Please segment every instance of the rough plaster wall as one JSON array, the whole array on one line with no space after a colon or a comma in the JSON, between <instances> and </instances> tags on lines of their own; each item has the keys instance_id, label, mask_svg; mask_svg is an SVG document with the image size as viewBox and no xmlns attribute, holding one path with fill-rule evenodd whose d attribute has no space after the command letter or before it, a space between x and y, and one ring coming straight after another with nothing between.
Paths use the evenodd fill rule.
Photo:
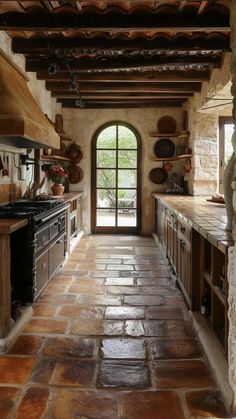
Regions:
<instances>
[{"instance_id":1,"label":"rough plaster wall","mask_svg":"<svg viewBox=\"0 0 236 419\"><path fill-rule=\"evenodd\" d=\"M151 234L154 229L154 205L151 193L158 190L162 191L164 186L154 184L149 180L148 175L149 171L155 167L162 167L162 163L153 161L155 156L153 149L155 143L158 139L149 136L149 132L157 131L157 122L160 117L164 115L170 115L177 121L177 131L179 131L182 112L178 109L155 109L103 110L91 110L63 109L64 127L65 131L76 143L80 145L83 153L83 158L79 165L84 170L84 179L78 184L69 186L71 191L84 190L84 203L83 220L86 232L90 233L90 213L91 209L90 200L91 170L91 144L93 136L97 129L106 123L117 121L128 123L138 131L141 139L141 184L142 234ZM172 170L182 170L176 167Z\"/></svg>"},{"instance_id":2,"label":"rough plaster wall","mask_svg":"<svg viewBox=\"0 0 236 419\"><path fill-rule=\"evenodd\" d=\"M230 54L226 54L223 61L221 69L216 69L212 71L210 82L204 82L200 93L196 93L189 101L185 109L188 110L189 118L190 144L193 151L192 168L189 179L190 187L190 193L194 195L212 195L216 190L218 173L217 169L218 163L218 117L223 114L221 107L207 110L200 110L206 108L212 104L208 100L208 98L216 96L220 94L231 80L230 67ZM230 116L229 112L227 115Z\"/></svg>"},{"instance_id":3,"label":"rough plaster wall","mask_svg":"<svg viewBox=\"0 0 236 419\"><path fill-rule=\"evenodd\" d=\"M228 279L229 277L229 296L228 300L229 304L229 337L228 342L229 364L229 381L232 387L234 394L234 403L233 409L236 413L236 244L231 248L229 250ZM231 91L234 96L234 99L236 99L236 0L232 0L231 7L231 29L232 27L231 44L232 52L231 65L232 79L233 83ZM236 208L233 209L236 211Z\"/></svg>"}]
</instances>

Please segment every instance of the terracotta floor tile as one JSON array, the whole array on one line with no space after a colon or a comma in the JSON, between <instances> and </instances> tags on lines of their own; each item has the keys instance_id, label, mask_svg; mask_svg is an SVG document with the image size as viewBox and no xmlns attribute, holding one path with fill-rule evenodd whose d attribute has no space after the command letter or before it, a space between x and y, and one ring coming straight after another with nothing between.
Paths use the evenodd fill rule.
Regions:
<instances>
[{"instance_id":1,"label":"terracotta floor tile","mask_svg":"<svg viewBox=\"0 0 236 419\"><path fill-rule=\"evenodd\" d=\"M210 371L205 364L201 361L196 360L186 361L160 361L154 361L155 379L157 388L179 388L184 387L191 388L210 387L213 385L213 381L211 377Z\"/></svg>"},{"instance_id":2,"label":"terracotta floor tile","mask_svg":"<svg viewBox=\"0 0 236 419\"><path fill-rule=\"evenodd\" d=\"M92 419L116 419L119 417L118 412L118 402L119 398L116 393L96 390L97 391L86 391L82 390L78 391L74 390L56 389L53 396L52 400L51 415L50 419L74 419L79 418L83 419L87 418Z\"/></svg>"},{"instance_id":3,"label":"terracotta floor tile","mask_svg":"<svg viewBox=\"0 0 236 419\"><path fill-rule=\"evenodd\" d=\"M54 371L56 364L56 359L40 359L35 366L32 372L31 379L32 382L43 384L48 384L50 381Z\"/></svg>"},{"instance_id":4,"label":"terracotta floor tile","mask_svg":"<svg viewBox=\"0 0 236 419\"><path fill-rule=\"evenodd\" d=\"M122 417L126 419L184 419L185 417L181 406L181 402L177 394L173 391L163 391L153 392L147 391L143 392L139 391L133 391L123 395L121 403L122 407Z\"/></svg>"},{"instance_id":5,"label":"terracotta floor tile","mask_svg":"<svg viewBox=\"0 0 236 419\"><path fill-rule=\"evenodd\" d=\"M146 310L146 318L149 319L183 319L184 317L184 309L180 307L169 307L164 306L160 307L148 307Z\"/></svg>"},{"instance_id":6,"label":"terracotta floor tile","mask_svg":"<svg viewBox=\"0 0 236 419\"><path fill-rule=\"evenodd\" d=\"M42 351L43 356L60 358L61 357L76 358L93 357L95 354L95 348L98 347L96 340L88 338L70 339L72 338L62 338L47 338Z\"/></svg>"},{"instance_id":7,"label":"terracotta floor tile","mask_svg":"<svg viewBox=\"0 0 236 419\"><path fill-rule=\"evenodd\" d=\"M198 358L202 357L202 353L197 341L193 339L187 339L183 340L179 339L152 339L148 341L149 352L152 359L181 359Z\"/></svg>"},{"instance_id":8,"label":"terracotta floor tile","mask_svg":"<svg viewBox=\"0 0 236 419\"><path fill-rule=\"evenodd\" d=\"M103 271L91 271L90 274L91 277L100 278L115 277L119 276L119 271L117 270L111 271L113 270L105 270Z\"/></svg>"},{"instance_id":9,"label":"terracotta floor tile","mask_svg":"<svg viewBox=\"0 0 236 419\"><path fill-rule=\"evenodd\" d=\"M164 300L163 296L156 295L154 296L148 296L136 295L134 296L125 296L124 299L124 304L138 306L150 306L148 305L157 306L162 305L164 304Z\"/></svg>"},{"instance_id":10,"label":"terracotta floor tile","mask_svg":"<svg viewBox=\"0 0 236 419\"><path fill-rule=\"evenodd\" d=\"M61 304L68 304L75 303L76 301L76 297L75 295L67 294L52 294L46 295L42 294L37 300L37 303L48 303L56 305Z\"/></svg>"},{"instance_id":11,"label":"terracotta floor tile","mask_svg":"<svg viewBox=\"0 0 236 419\"><path fill-rule=\"evenodd\" d=\"M20 393L20 389L19 388L9 387L0 387L0 418L3 419L11 419L9 418L14 416L11 414L13 410L16 401Z\"/></svg>"},{"instance_id":12,"label":"terracotta floor tile","mask_svg":"<svg viewBox=\"0 0 236 419\"><path fill-rule=\"evenodd\" d=\"M68 290L69 293L76 293L84 295L95 295L104 294L105 290L105 287L103 286L95 286L92 284L83 285L79 284L78 285L74 284L70 286Z\"/></svg>"},{"instance_id":13,"label":"terracotta floor tile","mask_svg":"<svg viewBox=\"0 0 236 419\"><path fill-rule=\"evenodd\" d=\"M98 264L92 263L88 263L87 260L83 263L79 262L77 269L93 271L101 270L105 270L106 269L106 265L101 263L96 263Z\"/></svg>"},{"instance_id":14,"label":"terracotta floor tile","mask_svg":"<svg viewBox=\"0 0 236 419\"><path fill-rule=\"evenodd\" d=\"M21 384L26 383L37 360L33 357L22 358L20 357L6 356L0 358L0 383L9 384Z\"/></svg>"},{"instance_id":15,"label":"terracotta floor tile","mask_svg":"<svg viewBox=\"0 0 236 419\"><path fill-rule=\"evenodd\" d=\"M52 379L51 380L51 384L61 385L68 386L78 386L91 385L93 381L95 373L95 363L92 361L79 360L66 360L57 362Z\"/></svg>"},{"instance_id":16,"label":"terracotta floor tile","mask_svg":"<svg viewBox=\"0 0 236 419\"><path fill-rule=\"evenodd\" d=\"M134 278L127 277L123 277L121 278L106 278L105 280L105 284L108 285L112 285L117 286L115 285L126 286L130 286L134 285Z\"/></svg>"},{"instance_id":17,"label":"terracotta floor tile","mask_svg":"<svg viewBox=\"0 0 236 419\"><path fill-rule=\"evenodd\" d=\"M59 271L50 281L50 283L51 283L59 285L66 285L66 286L70 285L72 281L72 277L71 276L67 277L69 276L65 276L63 277L60 273Z\"/></svg>"},{"instance_id":18,"label":"terracotta floor tile","mask_svg":"<svg viewBox=\"0 0 236 419\"><path fill-rule=\"evenodd\" d=\"M220 392L216 391L206 390L202 390L200 391L194 391L186 393L186 398L189 411L189 415L194 419L207 417L214 418L228 418L227 412L224 405Z\"/></svg>"},{"instance_id":19,"label":"terracotta floor tile","mask_svg":"<svg viewBox=\"0 0 236 419\"><path fill-rule=\"evenodd\" d=\"M103 358L118 359L145 359L146 355L145 343L143 339L128 339L122 338L124 339L104 339L102 342L102 346L101 351L103 355Z\"/></svg>"},{"instance_id":20,"label":"terracotta floor tile","mask_svg":"<svg viewBox=\"0 0 236 419\"><path fill-rule=\"evenodd\" d=\"M99 372L97 384L100 387L115 387L122 388L120 387L131 388L146 388L150 386L149 374L148 369L144 362L140 361L102 361Z\"/></svg>"},{"instance_id":21,"label":"terracotta floor tile","mask_svg":"<svg viewBox=\"0 0 236 419\"><path fill-rule=\"evenodd\" d=\"M103 296L99 295L101 296L79 296L77 300L77 304L86 305L86 306L93 305L100 305L107 306L109 305L116 306L114 305L118 306L122 304L122 297L118 296Z\"/></svg>"},{"instance_id":22,"label":"terracotta floor tile","mask_svg":"<svg viewBox=\"0 0 236 419\"><path fill-rule=\"evenodd\" d=\"M71 284L72 285L91 286L98 286L104 285L105 279L103 278L99 278L91 277L83 278L77 277L73 275L73 280Z\"/></svg>"},{"instance_id":23,"label":"terracotta floor tile","mask_svg":"<svg viewBox=\"0 0 236 419\"><path fill-rule=\"evenodd\" d=\"M145 332L142 321L140 320L130 320L125 322L125 335L135 337L144 336L145 334Z\"/></svg>"},{"instance_id":24,"label":"terracotta floor tile","mask_svg":"<svg viewBox=\"0 0 236 419\"><path fill-rule=\"evenodd\" d=\"M20 404L20 405L17 410L16 419L28 418L33 419L37 419L41 418L44 414L50 397L50 393L49 389L43 388L29 388L26 393Z\"/></svg>"},{"instance_id":25,"label":"terracotta floor tile","mask_svg":"<svg viewBox=\"0 0 236 419\"><path fill-rule=\"evenodd\" d=\"M143 323L146 335L147 336L165 337L174 338L180 338L193 337L195 334L192 327L190 323L180 320L144 320Z\"/></svg>"},{"instance_id":26,"label":"terracotta floor tile","mask_svg":"<svg viewBox=\"0 0 236 419\"><path fill-rule=\"evenodd\" d=\"M72 319L79 318L96 318L100 319L103 317L105 309L104 307L91 307L93 306L84 307L71 305L69 306L65 306L60 309L59 314L60 316L71 317Z\"/></svg>"},{"instance_id":27,"label":"terracotta floor tile","mask_svg":"<svg viewBox=\"0 0 236 419\"><path fill-rule=\"evenodd\" d=\"M44 337L38 336L29 335L25 336L19 336L15 343L8 353L10 354L27 355L34 355L38 352L41 347L45 339Z\"/></svg>"},{"instance_id":28,"label":"terracotta floor tile","mask_svg":"<svg viewBox=\"0 0 236 419\"><path fill-rule=\"evenodd\" d=\"M56 313L57 309L57 306L45 304L34 304L33 307L33 312L34 312L33 316L38 317L54 317Z\"/></svg>"},{"instance_id":29,"label":"terracotta floor tile","mask_svg":"<svg viewBox=\"0 0 236 419\"><path fill-rule=\"evenodd\" d=\"M44 291L44 295L46 295L54 293L59 294L63 294L67 292L68 285L61 284L57 284L49 283L47 287Z\"/></svg>"},{"instance_id":30,"label":"terracotta floor tile","mask_svg":"<svg viewBox=\"0 0 236 419\"><path fill-rule=\"evenodd\" d=\"M40 318L34 318L29 321L29 322L27 326L25 327L24 332L39 333L55 333L64 334L66 329L68 325L68 322L64 320L51 319L47 319L47 321L44 320L46 319Z\"/></svg>"},{"instance_id":31,"label":"terracotta floor tile","mask_svg":"<svg viewBox=\"0 0 236 419\"><path fill-rule=\"evenodd\" d=\"M145 311L144 308L134 307L107 307L106 310L105 314L105 318L110 319L140 319L144 318Z\"/></svg>"},{"instance_id":32,"label":"terracotta floor tile","mask_svg":"<svg viewBox=\"0 0 236 419\"><path fill-rule=\"evenodd\" d=\"M124 334L124 322L120 321L108 320L104 320L103 322L103 326L102 335L115 336L120 336Z\"/></svg>"},{"instance_id":33,"label":"terracotta floor tile","mask_svg":"<svg viewBox=\"0 0 236 419\"><path fill-rule=\"evenodd\" d=\"M166 295L165 298L165 302L167 306L170 305L181 307L186 307L186 304L182 295Z\"/></svg>"},{"instance_id":34,"label":"terracotta floor tile","mask_svg":"<svg viewBox=\"0 0 236 419\"><path fill-rule=\"evenodd\" d=\"M87 319L80 320L75 320L72 325L70 333L73 335L99 335L101 334L103 329L102 325L102 321L101 319L93 318L89 318Z\"/></svg>"}]
</instances>

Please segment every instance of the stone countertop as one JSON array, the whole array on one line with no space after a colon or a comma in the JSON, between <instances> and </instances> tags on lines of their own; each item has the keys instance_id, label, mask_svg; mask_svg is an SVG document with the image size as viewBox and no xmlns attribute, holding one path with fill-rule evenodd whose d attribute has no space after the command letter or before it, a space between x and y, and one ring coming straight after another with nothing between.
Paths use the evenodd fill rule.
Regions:
<instances>
[{"instance_id":1,"label":"stone countertop","mask_svg":"<svg viewBox=\"0 0 236 419\"><path fill-rule=\"evenodd\" d=\"M10 234L19 229L27 225L28 224L28 220L26 219L0 219L0 234Z\"/></svg>"},{"instance_id":2,"label":"stone countertop","mask_svg":"<svg viewBox=\"0 0 236 419\"><path fill-rule=\"evenodd\" d=\"M65 199L63 200L67 202L73 201L73 200L83 196L84 192L83 191L79 191L77 192L68 192L67 194L67 192L63 194L60 198L61 198Z\"/></svg>"},{"instance_id":3,"label":"stone countertop","mask_svg":"<svg viewBox=\"0 0 236 419\"><path fill-rule=\"evenodd\" d=\"M159 199L168 207L172 209L176 214L180 218L215 246L225 253L228 247L234 244L232 236L230 233L225 231L227 220L225 205L223 204L206 201L210 197L204 196L176 195L173 195L162 193L153 193L154 198Z\"/></svg>"}]
</instances>

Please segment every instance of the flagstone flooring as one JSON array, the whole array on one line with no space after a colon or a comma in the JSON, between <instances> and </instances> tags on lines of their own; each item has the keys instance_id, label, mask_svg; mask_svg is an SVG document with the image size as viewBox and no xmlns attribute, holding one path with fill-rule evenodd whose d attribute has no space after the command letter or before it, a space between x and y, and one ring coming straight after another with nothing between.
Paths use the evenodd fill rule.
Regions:
<instances>
[{"instance_id":1,"label":"flagstone flooring","mask_svg":"<svg viewBox=\"0 0 236 419\"><path fill-rule=\"evenodd\" d=\"M13 346L7 354L0 356L0 418L29 419L156 419L228 418L219 392L215 384L205 357L195 336L182 295L170 278L166 265L153 239L134 236L97 236L84 236L64 266L53 278L33 306L34 314Z\"/></svg>"}]
</instances>

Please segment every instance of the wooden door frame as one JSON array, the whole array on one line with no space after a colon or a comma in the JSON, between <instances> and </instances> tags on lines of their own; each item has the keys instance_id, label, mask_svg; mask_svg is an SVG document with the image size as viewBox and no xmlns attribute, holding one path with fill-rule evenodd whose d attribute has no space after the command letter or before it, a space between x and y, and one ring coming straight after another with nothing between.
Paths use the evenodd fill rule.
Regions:
<instances>
[{"instance_id":1,"label":"wooden door frame","mask_svg":"<svg viewBox=\"0 0 236 419\"><path fill-rule=\"evenodd\" d=\"M97 129L93 136L91 144L91 230L92 234L99 234L97 233L106 234L139 234L141 230L141 137L137 130L133 126L126 122L119 120L114 120L104 124ZM96 145L97 139L100 133L105 129L109 127L114 126L121 125L131 130L135 136L137 141L137 227L122 227L96 226Z\"/></svg>"}]
</instances>

